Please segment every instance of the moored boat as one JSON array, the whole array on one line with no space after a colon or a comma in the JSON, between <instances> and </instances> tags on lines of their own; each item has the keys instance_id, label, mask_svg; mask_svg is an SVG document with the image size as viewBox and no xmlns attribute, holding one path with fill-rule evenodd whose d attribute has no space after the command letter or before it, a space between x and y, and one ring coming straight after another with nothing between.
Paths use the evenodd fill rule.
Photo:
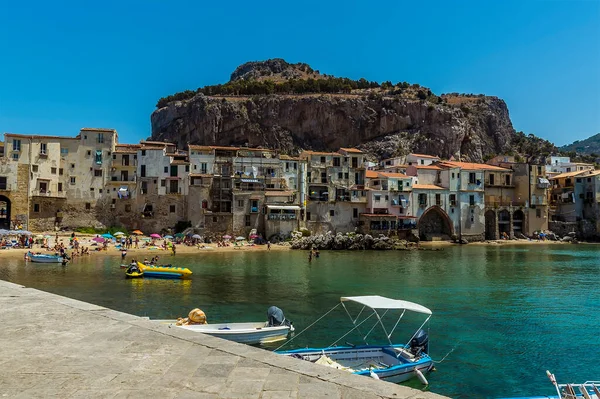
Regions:
<instances>
[{"instance_id":1,"label":"moored boat","mask_svg":"<svg viewBox=\"0 0 600 399\"><path fill-rule=\"evenodd\" d=\"M503 399L600 399L600 381L587 381L583 383L557 383L555 375L548 371L545 372L553 385L558 395L550 396L530 396L506 398Z\"/></svg>"},{"instance_id":2,"label":"moored boat","mask_svg":"<svg viewBox=\"0 0 600 399\"><path fill-rule=\"evenodd\" d=\"M416 377L424 384L428 384L425 373L433 369L434 365L432 358L428 355L429 343L428 335L423 328L431 317L432 313L429 309L416 303L377 296L340 297L340 303L327 313L341 305L345 310L350 319L353 326L351 330L326 348L307 348L283 351L276 350L276 353L347 371L355 374L362 375L397 383ZM407 311L426 315L426 319L409 339L407 344L396 344L391 341L391 337ZM373 327L365 326L367 333L364 337L365 345L356 345L336 346L340 340L374 317ZM365 341L378 324L382 328L388 342L383 344L369 344ZM390 315L394 311L399 314L397 320L391 329L387 330L382 320L383 316ZM353 303L363 306L354 317L347 307L346 303ZM305 330L296 335L302 334Z\"/></svg>"},{"instance_id":3,"label":"moored boat","mask_svg":"<svg viewBox=\"0 0 600 399\"><path fill-rule=\"evenodd\" d=\"M190 278L192 274L191 270L187 268L163 265L146 265L140 262L137 262L138 267L143 273L145 277L163 278L172 279L183 279Z\"/></svg>"},{"instance_id":4,"label":"moored boat","mask_svg":"<svg viewBox=\"0 0 600 399\"><path fill-rule=\"evenodd\" d=\"M216 337L229 340L240 343L251 344L264 344L281 341L287 339L289 333L295 331L292 323L284 317L283 312L277 306L272 306L267 310L268 320L265 322L251 322L229 323L206 324L204 319L204 324L194 323L179 323L172 321L162 321L183 329L210 335ZM189 320L194 319L191 311Z\"/></svg>"},{"instance_id":5,"label":"moored boat","mask_svg":"<svg viewBox=\"0 0 600 399\"><path fill-rule=\"evenodd\" d=\"M141 278L144 276L144 272L140 271L129 271L129 270L125 272L126 279L127 278Z\"/></svg>"},{"instance_id":6,"label":"moored boat","mask_svg":"<svg viewBox=\"0 0 600 399\"><path fill-rule=\"evenodd\" d=\"M41 254L35 254L31 252L27 252L27 256L32 262L37 263L59 263L66 264L67 259L64 257L59 255Z\"/></svg>"}]
</instances>

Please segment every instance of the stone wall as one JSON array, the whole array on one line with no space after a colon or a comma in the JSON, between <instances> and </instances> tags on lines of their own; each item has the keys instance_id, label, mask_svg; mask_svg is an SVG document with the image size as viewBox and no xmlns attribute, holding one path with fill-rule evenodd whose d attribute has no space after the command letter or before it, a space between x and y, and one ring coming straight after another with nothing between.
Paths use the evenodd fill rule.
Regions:
<instances>
[{"instance_id":1,"label":"stone wall","mask_svg":"<svg viewBox=\"0 0 600 399\"><path fill-rule=\"evenodd\" d=\"M34 231L49 231L54 229L59 226L59 212L62 213L66 203L66 198L42 197L36 196L38 197L32 197L30 201L29 218L29 224L28 229Z\"/></svg>"},{"instance_id":2,"label":"stone wall","mask_svg":"<svg viewBox=\"0 0 600 399\"><path fill-rule=\"evenodd\" d=\"M590 240L595 241L600 239L600 237L596 229L596 226L594 222L589 220L582 220L578 222L569 222L549 221L549 230L553 232L560 238L567 236L569 233L574 232L577 234L577 238L581 240Z\"/></svg>"}]
</instances>

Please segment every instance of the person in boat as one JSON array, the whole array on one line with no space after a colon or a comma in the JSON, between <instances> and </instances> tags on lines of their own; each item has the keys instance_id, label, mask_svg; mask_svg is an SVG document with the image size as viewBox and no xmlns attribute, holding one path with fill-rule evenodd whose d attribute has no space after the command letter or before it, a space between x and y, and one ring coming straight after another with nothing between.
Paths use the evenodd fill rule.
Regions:
<instances>
[{"instance_id":1,"label":"person in boat","mask_svg":"<svg viewBox=\"0 0 600 399\"><path fill-rule=\"evenodd\" d=\"M143 263L146 265L149 265L150 263L147 258L145 258Z\"/></svg>"},{"instance_id":2,"label":"person in boat","mask_svg":"<svg viewBox=\"0 0 600 399\"><path fill-rule=\"evenodd\" d=\"M140 273L140 270L137 264L137 262L135 263L133 263L127 268L126 273L130 273L128 274L135 273Z\"/></svg>"}]
</instances>

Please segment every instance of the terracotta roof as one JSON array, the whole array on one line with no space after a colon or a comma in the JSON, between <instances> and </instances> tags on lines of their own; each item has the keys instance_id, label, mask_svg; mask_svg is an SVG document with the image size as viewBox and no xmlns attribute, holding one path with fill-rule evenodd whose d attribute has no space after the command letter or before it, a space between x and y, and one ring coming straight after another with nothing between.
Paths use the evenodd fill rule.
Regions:
<instances>
[{"instance_id":1,"label":"terracotta roof","mask_svg":"<svg viewBox=\"0 0 600 399\"><path fill-rule=\"evenodd\" d=\"M436 185L428 184L414 184L413 187L413 189L417 189L436 190L445 190L447 189Z\"/></svg>"},{"instance_id":2,"label":"terracotta roof","mask_svg":"<svg viewBox=\"0 0 600 399\"><path fill-rule=\"evenodd\" d=\"M587 171L583 170L585 171L578 171L562 173L555 176L549 177L549 179L557 179L577 176L586 173Z\"/></svg>"},{"instance_id":3,"label":"terracotta roof","mask_svg":"<svg viewBox=\"0 0 600 399\"><path fill-rule=\"evenodd\" d=\"M189 165L189 162L182 160L175 160L170 163L172 165Z\"/></svg>"},{"instance_id":4,"label":"terracotta roof","mask_svg":"<svg viewBox=\"0 0 600 399\"><path fill-rule=\"evenodd\" d=\"M265 191L265 196L290 196L294 194L294 191L267 191L266 193Z\"/></svg>"},{"instance_id":5,"label":"terracotta roof","mask_svg":"<svg viewBox=\"0 0 600 399\"><path fill-rule=\"evenodd\" d=\"M105 132L109 132L116 133L116 131L115 129L97 128L81 128L80 131L88 131Z\"/></svg>"},{"instance_id":6,"label":"terracotta roof","mask_svg":"<svg viewBox=\"0 0 600 399\"><path fill-rule=\"evenodd\" d=\"M282 160L293 160L297 161L302 160L298 157L292 157L288 155L279 155L279 159Z\"/></svg>"},{"instance_id":7,"label":"terracotta roof","mask_svg":"<svg viewBox=\"0 0 600 399\"><path fill-rule=\"evenodd\" d=\"M188 144L188 149L192 150L203 150L210 151L213 149L209 146L198 145L194 145Z\"/></svg>"},{"instance_id":8,"label":"terracotta roof","mask_svg":"<svg viewBox=\"0 0 600 399\"><path fill-rule=\"evenodd\" d=\"M411 165L418 169L422 169L437 170L441 170L441 167L436 165Z\"/></svg>"},{"instance_id":9,"label":"terracotta roof","mask_svg":"<svg viewBox=\"0 0 600 399\"><path fill-rule=\"evenodd\" d=\"M114 153L112 154L136 154L137 152L137 150L116 150L112 152Z\"/></svg>"},{"instance_id":10,"label":"terracotta roof","mask_svg":"<svg viewBox=\"0 0 600 399\"><path fill-rule=\"evenodd\" d=\"M440 159L440 157L436 156L429 155L425 154L420 154L412 153L408 155L411 156L422 158L435 159Z\"/></svg>"},{"instance_id":11,"label":"terracotta roof","mask_svg":"<svg viewBox=\"0 0 600 399\"><path fill-rule=\"evenodd\" d=\"M310 155L317 155L321 156L322 155L339 156L340 154L336 152L321 152L306 150L304 150L299 156L299 157L304 158L309 156Z\"/></svg>"},{"instance_id":12,"label":"terracotta roof","mask_svg":"<svg viewBox=\"0 0 600 399\"><path fill-rule=\"evenodd\" d=\"M221 150L236 151L240 149L241 148L236 147L220 146L208 146L212 149L217 150Z\"/></svg>"},{"instance_id":13,"label":"terracotta roof","mask_svg":"<svg viewBox=\"0 0 600 399\"><path fill-rule=\"evenodd\" d=\"M485 170L506 171L513 171L510 169L504 168L487 164L474 163L464 162L446 161L442 161L437 163L439 165L443 167L452 168L460 168L464 170Z\"/></svg>"},{"instance_id":14,"label":"terracotta roof","mask_svg":"<svg viewBox=\"0 0 600 399\"><path fill-rule=\"evenodd\" d=\"M5 133L5 136L24 138L35 139L60 139L65 140L63 139L72 140L78 140L81 138L77 137L55 136L33 135L18 134L10 133Z\"/></svg>"},{"instance_id":15,"label":"terracotta roof","mask_svg":"<svg viewBox=\"0 0 600 399\"><path fill-rule=\"evenodd\" d=\"M340 148L341 151L344 151L350 153L363 153L362 151L356 148Z\"/></svg>"},{"instance_id":16,"label":"terracotta roof","mask_svg":"<svg viewBox=\"0 0 600 399\"><path fill-rule=\"evenodd\" d=\"M378 175L383 177L390 178L409 178L411 177L404 174L399 173L383 172L379 172Z\"/></svg>"},{"instance_id":17,"label":"terracotta roof","mask_svg":"<svg viewBox=\"0 0 600 399\"><path fill-rule=\"evenodd\" d=\"M584 177L588 177L600 175L600 170L596 170L594 171L589 173L584 176Z\"/></svg>"},{"instance_id":18,"label":"terracotta roof","mask_svg":"<svg viewBox=\"0 0 600 399\"><path fill-rule=\"evenodd\" d=\"M175 144L173 143L163 142L153 141L149 141L141 140L140 143L140 145L145 145L170 146L175 146Z\"/></svg>"},{"instance_id":19,"label":"terracotta roof","mask_svg":"<svg viewBox=\"0 0 600 399\"><path fill-rule=\"evenodd\" d=\"M378 177L378 173L375 171L370 170L366 170L365 173L365 177L368 178L376 178Z\"/></svg>"}]
</instances>

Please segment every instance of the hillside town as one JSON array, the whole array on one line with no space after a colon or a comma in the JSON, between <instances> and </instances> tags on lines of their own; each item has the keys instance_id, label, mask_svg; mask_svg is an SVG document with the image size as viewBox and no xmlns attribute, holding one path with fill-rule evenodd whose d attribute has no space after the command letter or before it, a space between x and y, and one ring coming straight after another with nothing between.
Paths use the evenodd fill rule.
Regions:
<instances>
[{"instance_id":1,"label":"hillside town","mask_svg":"<svg viewBox=\"0 0 600 399\"><path fill-rule=\"evenodd\" d=\"M594 165L571 162L568 157L551 156L547 164L530 164L516 161L514 156L498 156L484 163L473 163L423 154L412 154L370 163L363 152L355 148L341 148L336 152L303 151L296 158L263 148L188 145L184 150L171 143L141 140L138 144L119 144L116 129L83 128L75 137L65 137L6 133L0 147L0 228L38 231L71 230L83 227L122 227L130 230L169 231L189 229L205 237L260 235L272 241L285 240L294 230L318 234L327 232L383 234L403 239L475 241L535 237L549 230L586 231L590 236L596 233L600 210L600 171L594 170Z\"/></svg>"}]
</instances>

